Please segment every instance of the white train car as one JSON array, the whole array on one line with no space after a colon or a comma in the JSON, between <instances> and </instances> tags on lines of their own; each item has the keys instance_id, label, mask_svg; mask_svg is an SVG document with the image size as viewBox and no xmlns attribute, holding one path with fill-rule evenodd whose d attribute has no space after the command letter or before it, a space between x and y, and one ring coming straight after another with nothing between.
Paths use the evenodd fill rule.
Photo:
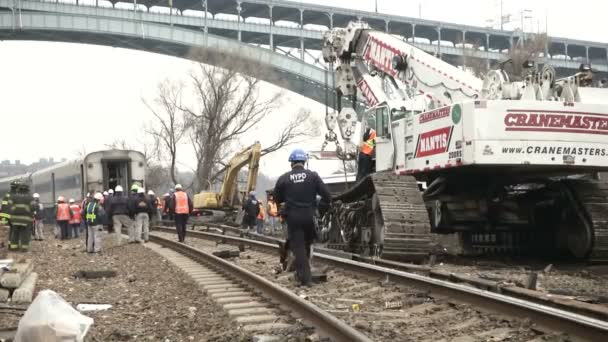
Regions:
<instances>
[{"instance_id":1,"label":"white train car","mask_svg":"<svg viewBox=\"0 0 608 342\"><path fill-rule=\"evenodd\" d=\"M10 187L10 183L16 179L29 184L33 192L39 193L41 202L48 208L52 208L56 201L57 197L62 196L67 199L73 198L77 201L83 200L87 192L103 191L120 185L126 190L134 183L145 186L145 176L146 168L144 155L140 152L129 150L105 150L91 153L82 158L63 162L32 173L0 179L0 194L4 194Z\"/></svg>"}]
</instances>

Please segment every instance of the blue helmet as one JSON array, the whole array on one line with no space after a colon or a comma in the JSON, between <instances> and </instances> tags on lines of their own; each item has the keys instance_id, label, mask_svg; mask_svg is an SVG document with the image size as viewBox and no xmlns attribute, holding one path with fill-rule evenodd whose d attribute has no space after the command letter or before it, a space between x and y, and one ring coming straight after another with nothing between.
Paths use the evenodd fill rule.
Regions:
<instances>
[{"instance_id":1,"label":"blue helmet","mask_svg":"<svg viewBox=\"0 0 608 342\"><path fill-rule=\"evenodd\" d=\"M308 157L306 152L302 149L301 148L297 148L293 150L290 155L288 161L293 162L301 161L302 162L306 162Z\"/></svg>"}]
</instances>

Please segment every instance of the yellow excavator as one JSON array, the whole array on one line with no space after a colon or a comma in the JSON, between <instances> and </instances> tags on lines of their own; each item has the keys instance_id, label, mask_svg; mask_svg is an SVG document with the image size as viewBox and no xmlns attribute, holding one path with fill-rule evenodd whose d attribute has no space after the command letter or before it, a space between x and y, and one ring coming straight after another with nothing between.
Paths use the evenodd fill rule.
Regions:
<instances>
[{"instance_id":1,"label":"yellow excavator","mask_svg":"<svg viewBox=\"0 0 608 342\"><path fill-rule=\"evenodd\" d=\"M227 221L238 221L237 217L240 212L243 201L249 192L254 190L256 186L261 154L261 144L258 141L251 146L236 154L230 161L226 170L223 182L219 192L214 192L204 191L195 195L193 201L194 209L193 216L204 217L208 221L222 220ZM240 170L247 164L248 168L247 182L245 187L242 191L238 192L238 177Z\"/></svg>"}]
</instances>

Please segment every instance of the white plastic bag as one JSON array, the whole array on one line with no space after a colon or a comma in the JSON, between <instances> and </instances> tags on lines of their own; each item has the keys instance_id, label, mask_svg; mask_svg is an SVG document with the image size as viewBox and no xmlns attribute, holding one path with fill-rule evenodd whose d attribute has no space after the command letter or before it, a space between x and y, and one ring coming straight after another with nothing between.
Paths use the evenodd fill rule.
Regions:
<instances>
[{"instance_id":1,"label":"white plastic bag","mask_svg":"<svg viewBox=\"0 0 608 342\"><path fill-rule=\"evenodd\" d=\"M60 296L52 290L42 290L37 296L31 304L19 322L17 333L14 341L17 342L82 342L93 322L92 318L83 315L76 310Z\"/></svg>"}]
</instances>

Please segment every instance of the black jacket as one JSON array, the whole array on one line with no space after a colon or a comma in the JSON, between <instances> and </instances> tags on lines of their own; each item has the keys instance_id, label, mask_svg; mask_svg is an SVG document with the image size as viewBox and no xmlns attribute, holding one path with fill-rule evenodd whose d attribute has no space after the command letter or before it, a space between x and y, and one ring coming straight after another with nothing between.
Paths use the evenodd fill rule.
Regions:
<instances>
[{"instance_id":1,"label":"black jacket","mask_svg":"<svg viewBox=\"0 0 608 342\"><path fill-rule=\"evenodd\" d=\"M305 169L301 166L295 166L291 171L284 174L277 180L274 191L275 199L277 203L285 203L285 213L288 215L291 210L298 209L310 209L317 207L316 198L317 194L321 196L321 201L325 204L329 204L331 200L331 195L327 187L317 173L313 171Z\"/></svg>"},{"instance_id":2,"label":"black jacket","mask_svg":"<svg viewBox=\"0 0 608 342\"><path fill-rule=\"evenodd\" d=\"M130 212L128 204L128 198L123 195L119 193L115 193L113 197L107 198L109 199L109 203L107 211L108 216L113 217L111 216L118 215L130 215Z\"/></svg>"},{"instance_id":3,"label":"black jacket","mask_svg":"<svg viewBox=\"0 0 608 342\"><path fill-rule=\"evenodd\" d=\"M154 210L152 204L149 199L145 194L137 194L136 196L132 196L129 200L130 211L134 214L145 213L151 216Z\"/></svg>"},{"instance_id":4,"label":"black jacket","mask_svg":"<svg viewBox=\"0 0 608 342\"><path fill-rule=\"evenodd\" d=\"M249 197L243 205L243 209L248 217L254 217L254 219L258 215L260 210L259 205L259 201L258 203L257 199Z\"/></svg>"}]
</instances>

